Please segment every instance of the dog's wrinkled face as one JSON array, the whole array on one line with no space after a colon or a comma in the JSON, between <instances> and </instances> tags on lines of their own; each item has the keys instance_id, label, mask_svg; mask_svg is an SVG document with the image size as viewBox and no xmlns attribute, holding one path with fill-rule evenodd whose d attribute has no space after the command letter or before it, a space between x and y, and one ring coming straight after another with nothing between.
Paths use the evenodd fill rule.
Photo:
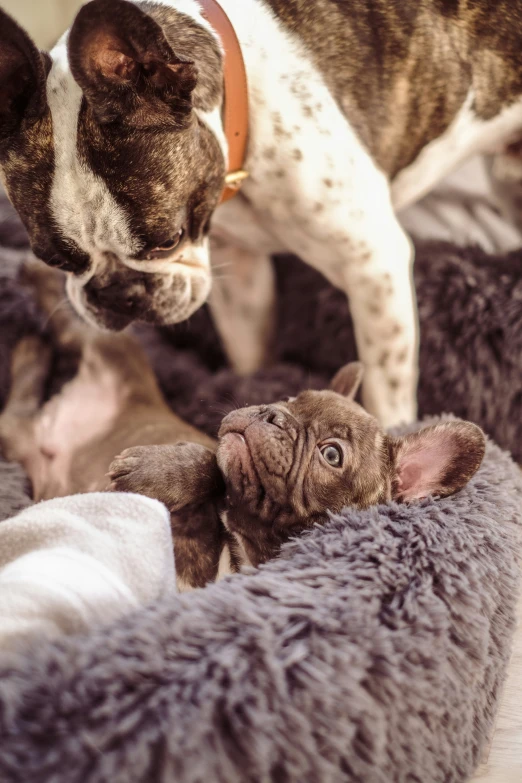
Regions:
<instances>
[{"instance_id":1,"label":"dog's wrinkled face","mask_svg":"<svg viewBox=\"0 0 522 783\"><path fill-rule=\"evenodd\" d=\"M0 11L0 168L5 186L28 231L35 255L69 272L68 293L79 312L98 325L119 329L136 319L166 324L184 320L206 300L211 286L207 232L223 186L226 152L218 121L222 97L222 55L213 33L201 22L167 7L145 2L136 4L121 0L95 0L81 9L70 32L49 55L40 53L28 37L5 13Z\"/></svg>"},{"instance_id":2,"label":"dog's wrinkled face","mask_svg":"<svg viewBox=\"0 0 522 783\"><path fill-rule=\"evenodd\" d=\"M251 561L256 564L274 556L283 541L316 523L326 521L328 511L337 512L347 505L362 508L389 500L410 501L430 494L446 496L462 488L480 466L485 451L485 438L480 429L473 424L459 421L436 425L402 438L388 437L376 420L353 401L362 376L361 364L349 364L332 381L332 390L320 392L308 391L291 400L273 405L245 408L231 413L223 420L219 435L218 463L225 479L227 492L227 527L242 538Z\"/></svg>"}]
</instances>

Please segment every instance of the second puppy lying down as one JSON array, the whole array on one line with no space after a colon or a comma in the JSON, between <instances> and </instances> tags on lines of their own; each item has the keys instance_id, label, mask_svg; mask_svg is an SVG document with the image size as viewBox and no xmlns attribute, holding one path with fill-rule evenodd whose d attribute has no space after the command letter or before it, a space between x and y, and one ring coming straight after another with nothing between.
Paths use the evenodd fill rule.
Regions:
<instances>
[{"instance_id":1,"label":"second puppy lying down","mask_svg":"<svg viewBox=\"0 0 522 783\"><path fill-rule=\"evenodd\" d=\"M295 398L270 405L243 408L226 415L220 428L217 452L195 443L137 447L126 450L110 465L111 488L138 493L161 500L171 511L179 589L189 589L206 583L249 564L256 566L277 555L283 542L328 519L328 512L336 512L347 506L362 508L392 500L408 502L430 495L445 497L461 489L478 470L485 452L485 436L479 428L469 422L457 421L430 426L413 434L396 438L386 435L374 417L353 401L362 377L362 365L354 362L339 370L328 391L305 391Z\"/></svg>"}]
</instances>

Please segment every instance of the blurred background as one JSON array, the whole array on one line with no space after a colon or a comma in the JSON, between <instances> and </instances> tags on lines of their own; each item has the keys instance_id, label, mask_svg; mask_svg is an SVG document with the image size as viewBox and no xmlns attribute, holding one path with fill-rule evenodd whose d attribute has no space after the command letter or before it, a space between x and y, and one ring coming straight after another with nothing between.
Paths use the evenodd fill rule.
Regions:
<instances>
[{"instance_id":1,"label":"blurred background","mask_svg":"<svg viewBox=\"0 0 522 783\"><path fill-rule=\"evenodd\" d=\"M70 25L79 7L84 4L84 0L0 0L0 6L18 21L29 33L41 49L50 49Z\"/></svg>"}]
</instances>

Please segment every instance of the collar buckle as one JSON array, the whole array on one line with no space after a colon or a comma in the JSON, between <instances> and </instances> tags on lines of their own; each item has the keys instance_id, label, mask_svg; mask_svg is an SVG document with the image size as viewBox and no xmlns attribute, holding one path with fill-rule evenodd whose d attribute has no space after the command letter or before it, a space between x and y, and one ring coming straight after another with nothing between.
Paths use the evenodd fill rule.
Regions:
<instances>
[{"instance_id":1,"label":"collar buckle","mask_svg":"<svg viewBox=\"0 0 522 783\"><path fill-rule=\"evenodd\" d=\"M225 176L225 183L226 187L232 190L237 191L240 189L244 181L249 177L249 173L242 169L230 172Z\"/></svg>"}]
</instances>

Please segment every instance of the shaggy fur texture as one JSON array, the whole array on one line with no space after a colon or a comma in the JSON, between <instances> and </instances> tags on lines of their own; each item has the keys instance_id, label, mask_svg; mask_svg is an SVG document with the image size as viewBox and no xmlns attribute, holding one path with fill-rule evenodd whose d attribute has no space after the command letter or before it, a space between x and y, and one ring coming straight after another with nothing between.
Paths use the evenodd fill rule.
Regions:
<instances>
[{"instance_id":1,"label":"shaggy fur texture","mask_svg":"<svg viewBox=\"0 0 522 783\"><path fill-rule=\"evenodd\" d=\"M447 500L406 507L391 505L362 512L346 511L306 537L286 545L282 557L259 570L155 606L96 634L0 660L0 781L7 783L152 783L156 781L183 783L335 783L343 781L456 783L465 780L477 764L490 731L509 654L518 584L517 550L522 513L522 485L519 471L506 454L490 444L482 469L464 491ZM424 411L449 408L478 422L520 458L521 340L516 327L522 312L521 258L489 260L478 251L462 251L446 246L421 250L417 270L423 330L421 403ZM355 352L343 296L296 262L286 258L279 263L280 331L277 364L249 379L239 380L226 368L206 312L199 313L190 324L160 335L146 329L141 332L175 411L212 434L224 412L237 403L269 401L307 386L319 386ZM0 287L0 391L7 390L10 346L24 330L43 328L29 299L12 281L23 252L4 254ZM3 517L28 502L21 475L4 463L0 477L19 475L0 502Z\"/></svg>"},{"instance_id":2,"label":"shaggy fur texture","mask_svg":"<svg viewBox=\"0 0 522 783\"><path fill-rule=\"evenodd\" d=\"M491 727L509 654L518 576L514 536L521 519L522 488L518 469L497 447L490 445L484 465L468 487L451 499L408 507L390 505L359 512L347 511L308 536L285 546L282 557L250 575L237 577L151 608L87 638L78 638L0 662L0 779L5 782L52 783L209 783L317 783L414 781L448 783L466 780L479 760Z\"/></svg>"}]
</instances>

